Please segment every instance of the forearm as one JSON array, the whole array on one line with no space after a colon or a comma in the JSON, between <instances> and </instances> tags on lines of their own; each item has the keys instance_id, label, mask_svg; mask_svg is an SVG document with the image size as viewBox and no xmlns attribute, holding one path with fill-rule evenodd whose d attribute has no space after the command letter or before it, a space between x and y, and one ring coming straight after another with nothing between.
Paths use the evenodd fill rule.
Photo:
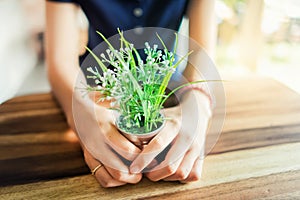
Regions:
<instances>
[{"instance_id":1,"label":"forearm","mask_svg":"<svg viewBox=\"0 0 300 200\"><path fill-rule=\"evenodd\" d=\"M189 33L190 39L189 46L189 50L194 52L188 57L188 64L183 74L183 75L188 82L208 79L204 75L207 68L210 64L213 59L214 55L214 51L216 39L216 29L214 8L215 0L191 0L188 7L189 27ZM210 111L210 106L212 99L209 95L210 95L209 90L205 82L197 85L198 89L189 88L185 93L187 93L183 99L182 97L182 102L188 102L193 97L197 99L197 102L200 102L207 108L205 109Z\"/></svg>"},{"instance_id":2,"label":"forearm","mask_svg":"<svg viewBox=\"0 0 300 200\"><path fill-rule=\"evenodd\" d=\"M189 63L184 72L184 77L189 81L201 80L203 78L200 70L208 64L208 60L214 60L214 52L216 41L216 28L215 19L214 4L215 0L191 0L188 7L189 27L189 34L190 38L189 47L191 52L191 50L195 51L189 56ZM197 68L193 65L197 64Z\"/></svg>"},{"instance_id":3,"label":"forearm","mask_svg":"<svg viewBox=\"0 0 300 200\"><path fill-rule=\"evenodd\" d=\"M73 93L75 88L75 84L76 78L79 73L79 66L77 71L75 67L73 69L65 71L63 67L59 67L59 65L53 66L49 66L50 64L48 63L48 78L50 82L53 94L54 94L62 108L67 118L69 125L73 119L72 109L72 105Z\"/></svg>"},{"instance_id":4,"label":"forearm","mask_svg":"<svg viewBox=\"0 0 300 200\"><path fill-rule=\"evenodd\" d=\"M45 33L46 60L48 76L53 92L63 109L70 124L73 120L72 111L72 104L73 94L75 87L75 82L79 77L80 71L78 58L79 54L79 50L78 46L79 40L79 36L76 18L77 18L78 6L71 4L64 4L52 2L46 2L46 35Z\"/></svg>"},{"instance_id":5,"label":"forearm","mask_svg":"<svg viewBox=\"0 0 300 200\"><path fill-rule=\"evenodd\" d=\"M198 43L206 52L210 57L214 57L216 41L216 31L215 12L214 8L215 4L215 0L191 0L188 8L189 26L189 35L191 39Z\"/></svg>"}]
</instances>

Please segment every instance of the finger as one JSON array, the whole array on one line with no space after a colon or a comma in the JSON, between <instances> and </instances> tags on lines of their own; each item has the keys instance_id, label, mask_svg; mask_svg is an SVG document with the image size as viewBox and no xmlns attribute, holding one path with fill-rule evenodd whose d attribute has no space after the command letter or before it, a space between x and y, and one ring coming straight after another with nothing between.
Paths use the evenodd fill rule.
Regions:
<instances>
[{"instance_id":1,"label":"finger","mask_svg":"<svg viewBox=\"0 0 300 200\"><path fill-rule=\"evenodd\" d=\"M95 176L96 180L100 183L101 186L106 188L111 187L115 187L123 185L127 184L125 183L127 182L122 182L115 179L110 175L105 166L102 167L96 171Z\"/></svg>"},{"instance_id":2,"label":"finger","mask_svg":"<svg viewBox=\"0 0 300 200\"><path fill-rule=\"evenodd\" d=\"M106 166L101 166L95 173L95 177L102 187L114 187L124 185L127 183L115 180L108 172L105 167ZM85 161L91 170L95 169L100 163L100 162L93 158L91 154L88 151L84 150Z\"/></svg>"},{"instance_id":3,"label":"finger","mask_svg":"<svg viewBox=\"0 0 300 200\"><path fill-rule=\"evenodd\" d=\"M108 127L102 127L108 131L103 131L105 134L105 142L111 147L121 156L127 160L131 161L134 160L141 151L141 150L132 143L117 130L113 124L107 124L104 126L110 126Z\"/></svg>"},{"instance_id":4,"label":"finger","mask_svg":"<svg viewBox=\"0 0 300 200\"><path fill-rule=\"evenodd\" d=\"M158 170L172 164L180 159L182 160L185 154L188 150L190 147L192 142L187 142L186 135L187 134L179 134L171 143L169 151L167 152L163 162L162 162L157 166L153 169L150 171ZM199 156L199 153L198 154Z\"/></svg>"},{"instance_id":5,"label":"finger","mask_svg":"<svg viewBox=\"0 0 300 200\"><path fill-rule=\"evenodd\" d=\"M142 178L142 174L141 173L137 174L130 174L129 171L127 173L122 171L117 170L109 167L106 167L106 169L112 177L116 180L121 182L125 182L134 184L139 182Z\"/></svg>"},{"instance_id":6,"label":"finger","mask_svg":"<svg viewBox=\"0 0 300 200\"><path fill-rule=\"evenodd\" d=\"M97 158L103 164L104 164L106 169L113 178L118 181L129 183L135 183L141 180L142 176L141 174L131 174L129 171L129 166L126 166L126 163L123 162L120 157L113 152L107 147L106 148L102 147L101 147L98 154L97 155L97 151L95 155L90 154L88 150L85 150L85 157L88 158L92 157L92 159L96 159Z\"/></svg>"},{"instance_id":7,"label":"finger","mask_svg":"<svg viewBox=\"0 0 300 200\"><path fill-rule=\"evenodd\" d=\"M192 170L188 177L184 180L180 182L185 183L197 181L201 178L202 173L203 165L204 160L199 158L195 160L195 162Z\"/></svg>"},{"instance_id":8,"label":"finger","mask_svg":"<svg viewBox=\"0 0 300 200\"><path fill-rule=\"evenodd\" d=\"M132 143L118 131L114 124L114 120L113 113L112 111L100 106L97 106L95 112L101 133L104 135L104 139L107 144L111 147L120 155L127 160L131 161L142 151Z\"/></svg>"},{"instance_id":9,"label":"finger","mask_svg":"<svg viewBox=\"0 0 300 200\"><path fill-rule=\"evenodd\" d=\"M165 167L161 168L160 168L157 170L155 170L155 168L149 172L145 174L147 178L151 180L152 181L158 181L174 174L177 170L181 163L183 158L180 158L175 162L168 164L164 164ZM166 162L165 160L164 162Z\"/></svg>"},{"instance_id":10,"label":"finger","mask_svg":"<svg viewBox=\"0 0 300 200\"><path fill-rule=\"evenodd\" d=\"M191 130L187 131L187 125L183 125L180 131L180 132L170 145L171 147L167 154L165 160L167 161L163 163L161 163L158 167L164 168L163 164L168 164L173 162L184 156L185 156L186 152L191 151L190 154L193 158L189 161L193 163L196 158L200 154L201 150L204 146L205 136L205 129L203 132L202 128L199 132L199 128L195 130Z\"/></svg>"},{"instance_id":11,"label":"finger","mask_svg":"<svg viewBox=\"0 0 300 200\"><path fill-rule=\"evenodd\" d=\"M151 163L151 161L169 145L176 136L178 132L179 127L178 123L173 120L169 120L166 124L162 131L150 141L150 142L136 158L132 163L130 167L130 171L133 173L138 173L140 172Z\"/></svg>"},{"instance_id":12,"label":"finger","mask_svg":"<svg viewBox=\"0 0 300 200\"><path fill-rule=\"evenodd\" d=\"M132 143L125 137L112 125L113 126L109 132L107 132L106 137L106 143L111 147L120 155L127 160L131 161L134 160L141 151L141 150Z\"/></svg>"},{"instance_id":13,"label":"finger","mask_svg":"<svg viewBox=\"0 0 300 200\"><path fill-rule=\"evenodd\" d=\"M166 181L173 181L184 180L188 177L192 170L194 164L197 158L197 154L192 151L188 151L184 157L176 172L172 175L163 179Z\"/></svg>"},{"instance_id":14,"label":"finger","mask_svg":"<svg viewBox=\"0 0 300 200\"><path fill-rule=\"evenodd\" d=\"M103 114L102 118L98 117L98 119L95 118L95 116L90 114L91 113L86 113L79 109L80 112L75 112L85 114L82 121L82 116L76 120L76 126L80 140L85 146L89 148L89 152L90 152L95 156L98 151L98 155L105 147L105 143L113 147L115 151L125 159L129 160L133 160L140 151L137 147L130 142L116 130L115 126L111 123L110 119L111 113L107 111L107 109L96 106L95 111L96 116L99 113ZM104 154L102 157L107 156L103 153ZM88 129L89 133L86 132ZM98 158L102 156L98 156Z\"/></svg>"},{"instance_id":15,"label":"finger","mask_svg":"<svg viewBox=\"0 0 300 200\"><path fill-rule=\"evenodd\" d=\"M182 180L186 179L192 170L194 164L199 155L202 155L204 151L204 141L198 141L202 138L201 137L197 137L199 138L195 139L192 145L190 145L190 149L186 152L182 161L176 172L173 175L166 178L163 180L170 181ZM180 155L180 151L185 151L185 149L182 149L180 145L179 139L177 139L174 145L174 148L170 150L169 155L167 155L167 159L175 159L171 157L174 155ZM180 138L179 135L178 138ZM177 148L175 147L178 146Z\"/></svg>"},{"instance_id":16,"label":"finger","mask_svg":"<svg viewBox=\"0 0 300 200\"><path fill-rule=\"evenodd\" d=\"M176 172L181 163L183 159L183 156L180 157L180 154L182 154L182 152L177 152L176 157L176 159L170 159L172 156L172 158L176 156L173 155L177 148L178 149L176 146L178 146L182 140L179 138L183 138L179 135L172 141L171 147L164 160L164 161L154 168L148 173L146 173L147 178L148 178L153 181L157 181L163 179L172 175Z\"/></svg>"},{"instance_id":17,"label":"finger","mask_svg":"<svg viewBox=\"0 0 300 200\"><path fill-rule=\"evenodd\" d=\"M145 168L147 169L151 170L150 169L155 167L158 163L159 162L155 159L153 159L150 164Z\"/></svg>"},{"instance_id":18,"label":"finger","mask_svg":"<svg viewBox=\"0 0 300 200\"><path fill-rule=\"evenodd\" d=\"M153 171L158 170L153 173L150 173L149 178L152 180L162 179L169 180L185 180L191 171L195 161L198 156L203 145L196 140L195 141L195 136L191 136L186 134L179 134L174 141L173 145L171 147L170 151L168 152L164 162L157 166ZM171 170L169 166L176 161L176 163L179 159L181 162L179 166L177 167L175 172L171 173ZM159 170L156 169L160 169L161 168L164 170ZM164 166L169 165L166 167Z\"/></svg>"}]
</instances>

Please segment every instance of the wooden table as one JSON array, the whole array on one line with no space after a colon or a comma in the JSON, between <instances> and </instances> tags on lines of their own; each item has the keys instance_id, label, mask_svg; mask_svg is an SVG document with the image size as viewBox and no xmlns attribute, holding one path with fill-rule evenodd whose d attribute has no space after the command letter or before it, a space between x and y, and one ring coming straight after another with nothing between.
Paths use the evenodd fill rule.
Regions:
<instances>
[{"instance_id":1,"label":"wooden table","mask_svg":"<svg viewBox=\"0 0 300 200\"><path fill-rule=\"evenodd\" d=\"M256 199L260 198L269 199L300 199L300 95L290 90L274 80L256 77L245 77L225 83L227 98L227 115L223 131L211 154L206 157L204 165L203 176L200 181L189 184L182 184L175 182L151 182L146 179L135 185L128 185L116 188L108 189L101 188L89 171L84 162L77 139L69 129L61 110L50 94L32 95L13 99L0 106L0 199L140 199Z\"/></svg>"}]
</instances>

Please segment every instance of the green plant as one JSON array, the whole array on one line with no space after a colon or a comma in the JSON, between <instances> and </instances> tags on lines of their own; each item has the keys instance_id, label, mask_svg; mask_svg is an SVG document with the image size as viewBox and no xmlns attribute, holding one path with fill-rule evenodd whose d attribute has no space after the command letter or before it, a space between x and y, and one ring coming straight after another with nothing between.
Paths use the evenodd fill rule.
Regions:
<instances>
[{"instance_id":1,"label":"green plant","mask_svg":"<svg viewBox=\"0 0 300 200\"><path fill-rule=\"evenodd\" d=\"M87 49L96 60L102 71L102 74L98 71L97 67L93 68L91 67L87 69L92 75L86 77L93 79L97 86L87 86L87 91L98 91L101 95L98 101L111 100L111 108L119 111L121 115L120 125L123 130L136 134L147 133L160 126L165 118L160 113L164 103L171 94L183 87L192 83L185 84L177 88L167 95L165 92L172 75L175 71L177 67L191 52L182 57L179 61L175 62L175 57L178 39L176 33L175 47L173 52L170 52L158 34L157 36L163 46L163 50L158 49L157 45L151 47L146 41L144 51L147 59L143 61L134 45L128 42L124 37L122 32L118 30L120 37L121 47L117 51L101 32L97 32L107 44L109 48L106 50L106 54L102 53L99 58L88 47ZM105 64L113 66L113 70L107 68Z\"/></svg>"}]
</instances>

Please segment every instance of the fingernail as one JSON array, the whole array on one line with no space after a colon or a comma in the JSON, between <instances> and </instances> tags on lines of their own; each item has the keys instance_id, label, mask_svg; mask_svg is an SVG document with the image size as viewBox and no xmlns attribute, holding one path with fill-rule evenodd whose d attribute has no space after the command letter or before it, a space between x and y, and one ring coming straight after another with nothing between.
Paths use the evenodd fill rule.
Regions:
<instances>
[{"instance_id":1,"label":"fingernail","mask_svg":"<svg viewBox=\"0 0 300 200\"><path fill-rule=\"evenodd\" d=\"M133 173L139 173L140 171L139 167L136 165L134 165L130 167L130 172Z\"/></svg>"}]
</instances>

